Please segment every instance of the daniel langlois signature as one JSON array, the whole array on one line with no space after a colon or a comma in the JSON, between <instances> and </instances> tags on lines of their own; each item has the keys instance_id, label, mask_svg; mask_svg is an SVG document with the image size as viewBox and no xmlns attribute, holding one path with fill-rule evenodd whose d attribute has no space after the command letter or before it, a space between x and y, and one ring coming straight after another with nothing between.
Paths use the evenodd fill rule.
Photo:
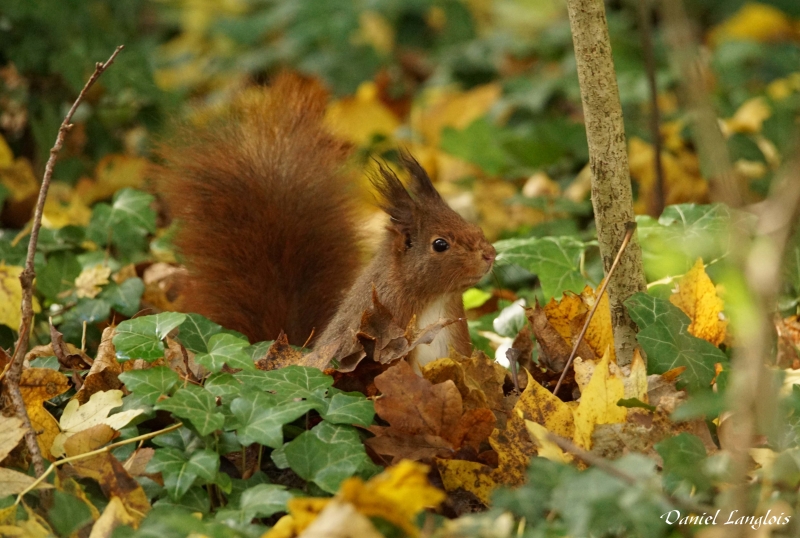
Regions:
<instances>
[{"instance_id":1,"label":"daniel langlois signature","mask_svg":"<svg viewBox=\"0 0 800 538\"><path fill-rule=\"evenodd\" d=\"M759 529L761 525L768 525L772 526L783 525L787 525L790 521L791 516L784 513L777 514L768 509L766 514L760 516L750 515L740 515L738 510L734 510L724 514L722 510L718 510L713 514L704 513L700 515L693 514L685 515L678 510L673 510L659 516L665 520L667 524L686 525L749 525L755 530Z\"/></svg>"}]
</instances>

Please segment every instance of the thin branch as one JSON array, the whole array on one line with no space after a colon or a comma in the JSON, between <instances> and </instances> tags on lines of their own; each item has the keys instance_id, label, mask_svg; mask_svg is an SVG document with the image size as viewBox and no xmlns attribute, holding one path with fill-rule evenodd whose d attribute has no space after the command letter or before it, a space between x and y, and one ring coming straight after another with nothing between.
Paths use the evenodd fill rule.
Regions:
<instances>
[{"instance_id":1,"label":"thin branch","mask_svg":"<svg viewBox=\"0 0 800 538\"><path fill-rule=\"evenodd\" d=\"M681 76L684 97L689 108L691 121L699 155L710 184L712 200L721 201L732 207L740 207L743 203L743 193L732 164L726 141L719 127L717 116L706 89L708 68L701 59L697 42L692 30L692 26L686 12L683 0L661 0L661 11L664 22L664 33L670 47L675 70Z\"/></svg>"},{"instance_id":2,"label":"thin branch","mask_svg":"<svg viewBox=\"0 0 800 538\"><path fill-rule=\"evenodd\" d=\"M625 236L611 267L595 299L594 304L585 321L582 329L578 337L575 341L572 351L564 368L558 382L553 391L554 396L557 394L569 368L573 361L577 353L578 347L583 339L590 323L600 303L602 297L606 290L608 284L620 260L622 255L629 243L636 228L636 222L631 222L627 227Z\"/></svg>"},{"instance_id":3,"label":"thin branch","mask_svg":"<svg viewBox=\"0 0 800 538\"><path fill-rule=\"evenodd\" d=\"M25 494L31 492L51 474L53 470L62 465L76 461L89 458L98 455L109 452L114 449L124 445L142 441L164 434L177 429L184 425L181 421L166 428L107 445L105 447L88 452L65 458L52 463L48 469L18 495L14 505L19 505Z\"/></svg>"},{"instance_id":4,"label":"thin branch","mask_svg":"<svg viewBox=\"0 0 800 538\"><path fill-rule=\"evenodd\" d=\"M639 22L639 27L646 72L650 93L651 105L650 124L651 136L653 140L655 176L656 180L652 198L648 201L650 213L653 217L658 217L663 211L665 204L665 187L664 172L661 153L662 149L662 142L660 130L660 112L658 102L658 91L656 77L656 66L652 40L652 6L650 0L639 0L635 2L638 6L637 10Z\"/></svg>"},{"instance_id":5,"label":"thin branch","mask_svg":"<svg viewBox=\"0 0 800 538\"><path fill-rule=\"evenodd\" d=\"M42 218L44 206L57 157L63 145L66 134L72 126L71 119L87 92L102 73L112 64L119 52L124 48L121 44L113 53L105 63L97 63L93 73L71 107L60 126L55 143L50 152L39 193L32 224L25 267L19 278L22 286L21 317L19 336L11 365L6 378L5 386L13 404L18 418L24 423L26 444L32 460L37 477L44 473L44 462L19 387L24 359L27 349L32 322L34 315L32 303L33 295L33 282L35 277L34 260Z\"/></svg>"},{"instance_id":6,"label":"thin branch","mask_svg":"<svg viewBox=\"0 0 800 538\"><path fill-rule=\"evenodd\" d=\"M713 507L693 502L692 501L671 496L666 494L660 490L654 490L635 477L614 466L607 460L579 447L567 439L549 432L547 432L547 439L555 444L564 451L573 455L588 464L601 470L607 474L616 478L630 486L643 485L658 495L669 504L696 514L709 513L714 511Z\"/></svg>"}]
</instances>

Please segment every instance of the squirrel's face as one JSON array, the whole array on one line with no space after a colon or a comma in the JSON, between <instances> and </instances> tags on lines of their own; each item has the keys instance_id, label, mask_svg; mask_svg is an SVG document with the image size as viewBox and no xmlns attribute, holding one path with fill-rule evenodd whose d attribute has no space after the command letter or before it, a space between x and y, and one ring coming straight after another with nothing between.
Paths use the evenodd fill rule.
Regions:
<instances>
[{"instance_id":1,"label":"squirrel's face","mask_svg":"<svg viewBox=\"0 0 800 538\"><path fill-rule=\"evenodd\" d=\"M461 292L476 284L491 270L496 254L494 247L487 241L479 227L467 222L448 207L436 207L421 217L418 230L408 236L411 240L410 248L405 244L404 252L398 253L403 268L418 280L431 282L438 288L430 292Z\"/></svg>"},{"instance_id":2,"label":"squirrel's face","mask_svg":"<svg viewBox=\"0 0 800 538\"><path fill-rule=\"evenodd\" d=\"M381 167L381 177L372 179L381 196L381 206L390 217L390 236L393 243L394 263L398 277L404 281L409 292L419 295L435 295L452 292L461 292L474 285L491 269L496 255L494 247L487 241L479 227L467 222L447 205L438 193L424 170L411 156L401 153L401 160L411 176L410 189L406 189L400 181L391 171Z\"/></svg>"}]
</instances>

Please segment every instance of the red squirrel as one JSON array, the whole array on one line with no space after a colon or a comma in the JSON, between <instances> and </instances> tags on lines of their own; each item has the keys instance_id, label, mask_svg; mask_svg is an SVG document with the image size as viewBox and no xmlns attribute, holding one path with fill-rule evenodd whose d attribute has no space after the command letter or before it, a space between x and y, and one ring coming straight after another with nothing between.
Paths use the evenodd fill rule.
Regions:
<instances>
[{"instance_id":1,"label":"red squirrel","mask_svg":"<svg viewBox=\"0 0 800 538\"><path fill-rule=\"evenodd\" d=\"M271 87L246 100L218 122L199 127L189 127L157 150L163 164L156 169L156 185L172 216L180 221L174 243L188 271L182 309L202 314L225 327L240 331L253 341L274 339L283 330L292 344L301 345L314 333L313 347L326 344L351 329L358 330L363 311L372 305L373 286L379 300L404 328L415 315L418 328L444 317L461 320L444 328L430 345L417 347L411 358L418 366L447 355L449 346L466 355L472 354L461 293L478 282L491 268L496 252L478 227L467 222L446 204L419 163L401 151L401 161L411 177L408 190L393 172L382 166L372 182L378 194L380 207L390 216L386 232L370 263L364 265L355 186L344 168L350 153L348 144L334 137L323 123L328 94L319 83L287 72L278 76Z\"/></svg>"}]
</instances>

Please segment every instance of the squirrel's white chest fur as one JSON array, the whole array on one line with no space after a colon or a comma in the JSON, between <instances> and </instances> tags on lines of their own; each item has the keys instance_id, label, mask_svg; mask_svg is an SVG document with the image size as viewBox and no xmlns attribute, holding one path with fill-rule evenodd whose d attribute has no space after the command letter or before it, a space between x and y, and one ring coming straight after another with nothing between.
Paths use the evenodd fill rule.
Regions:
<instances>
[{"instance_id":1,"label":"squirrel's white chest fur","mask_svg":"<svg viewBox=\"0 0 800 538\"><path fill-rule=\"evenodd\" d=\"M447 326L439 332L431 344L418 346L413 350L411 363L415 370L419 372L419 368L439 358L448 356L450 343L450 335ZM431 303L426 308L417 318L416 327L421 329L440 320L438 319L448 317L447 307L450 300L450 295L444 295Z\"/></svg>"}]
</instances>

